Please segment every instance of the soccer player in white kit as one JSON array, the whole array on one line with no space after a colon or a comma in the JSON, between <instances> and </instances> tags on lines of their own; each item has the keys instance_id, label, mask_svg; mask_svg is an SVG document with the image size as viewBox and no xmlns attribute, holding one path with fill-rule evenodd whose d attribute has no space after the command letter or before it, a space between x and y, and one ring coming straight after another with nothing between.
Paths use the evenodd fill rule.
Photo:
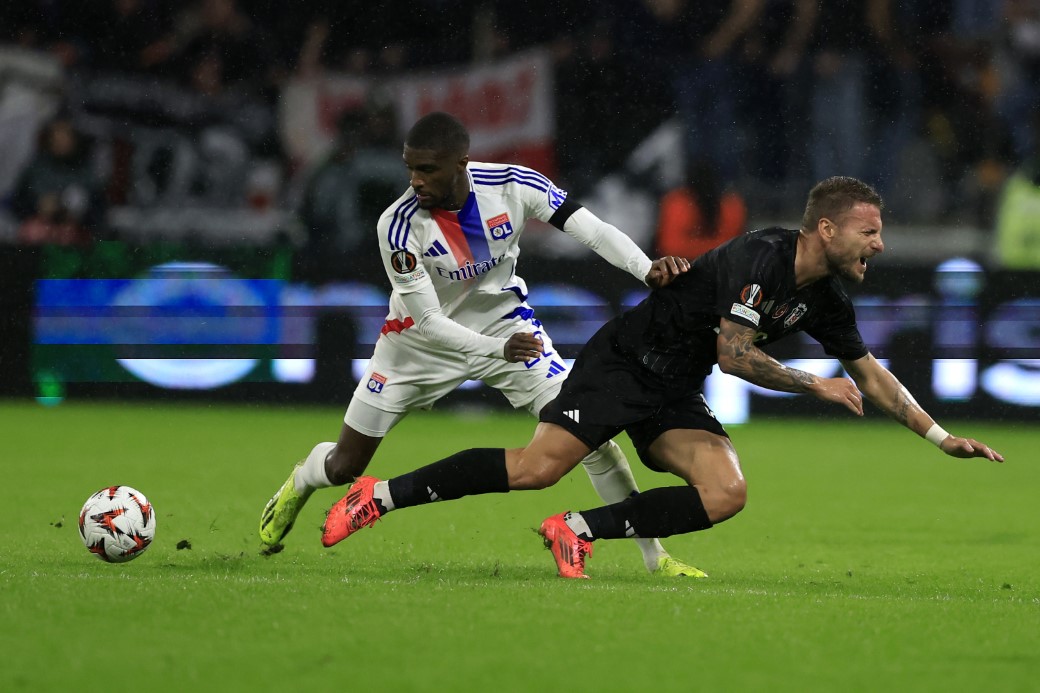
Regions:
<instances>
[{"instance_id":1,"label":"soccer player in white kit","mask_svg":"<svg viewBox=\"0 0 1040 693\"><path fill-rule=\"evenodd\" d=\"M599 256L652 287L665 286L677 275L674 258L651 261L628 236L582 207L540 173L522 166L471 162L468 157L469 135L462 123L447 113L432 113L418 120L406 137L403 159L410 175L410 188L383 213L378 223L378 245L392 289L387 318L366 371L349 403L338 441L318 443L267 504L261 517L260 538L267 551L277 551L311 492L319 488L349 484L366 469L383 437L411 410L426 409L467 380L476 379L499 390L515 408L524 408L534 415L557 396L568 369L527 300L527 286L515 272L520 238L528 218L550 223L594 250ZM583 464L599 496L609 504L639 493L623 451L612 440L586 457ZM704 573L670 556L656 539L636 539L648 570L662 575L704 577Z\"/></svg>"}]
</instances>

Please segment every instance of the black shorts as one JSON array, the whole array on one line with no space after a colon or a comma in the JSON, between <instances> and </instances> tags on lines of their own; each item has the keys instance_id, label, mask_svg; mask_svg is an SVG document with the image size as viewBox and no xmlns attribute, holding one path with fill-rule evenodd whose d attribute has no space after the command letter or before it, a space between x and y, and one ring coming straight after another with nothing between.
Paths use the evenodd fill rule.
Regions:
<instances>
[{"instance_id":1,"label":"black shorts","mask_svg":"<svg viewBox=\"0 0 1040 693\"><path fill-rule=\"evenodd\" d=\"M665 431L676 429L704 430L725 437L729 437L708 406L702 394L703 379L667 379L646 369L634 358L624 354L615 346L609 322L581 351L557 398L544 407L539 416L540 421L560 425L594 450L623 431L627 432L643 464L655 471L663 471L650 461L648 448Z\"/></svg>"}]
</instances>

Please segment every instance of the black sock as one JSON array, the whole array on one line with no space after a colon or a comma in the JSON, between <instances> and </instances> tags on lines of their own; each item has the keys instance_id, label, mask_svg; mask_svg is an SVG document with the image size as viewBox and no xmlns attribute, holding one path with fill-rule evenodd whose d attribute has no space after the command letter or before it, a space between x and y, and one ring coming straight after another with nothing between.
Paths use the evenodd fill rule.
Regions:
<instances>
[{"instance_id":1,"label":"black sock","mask_svg":"<svg viewBox=\"0 0 1040 693\"><path fill-rule=\"evenodd\" d=\"M413 471L389 480L388 486L395 509L428 503L438 500L450 500L469 495L509 492L508 477L505 462L505 450L500 448L467 450Z\"/></svg>"},{"instance_id":2,"label":"black sock","mask_svg":"<svg viewBox=\"0 0 1040 693\"><path fill-rule=\"evenodd\" d=\"M649 538L657 538L707 529L713 527L696 488L688 486L650 489L614 504L580 512L595 539L624 538L634 536Z\"/></svg>"}]
</instances>

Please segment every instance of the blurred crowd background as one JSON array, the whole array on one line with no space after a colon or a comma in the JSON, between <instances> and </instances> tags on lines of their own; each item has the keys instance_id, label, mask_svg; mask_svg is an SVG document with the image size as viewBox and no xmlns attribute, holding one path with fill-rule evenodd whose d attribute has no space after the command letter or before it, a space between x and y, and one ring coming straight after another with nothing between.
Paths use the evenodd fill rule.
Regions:
<instances>
[{"instance_id":1,"label":"blurred crowd background","mask_svg":"<svg viewBox=\"0 0 1040 693\"><path fill-rule=\"evenodd\" d=\"M286 245L298 250L296 273L317 278L351 273L342 253L370 253L375 218L406 186L399 142L412 117L436 104L478 128L522 110L507 90L453 101L424 96L411 80L474 73L516 59L552 91L537 113L512 126L522 134L536 119L549 147L489 146L480 150L536 166L627 231L648 251L694 255L730 236L767 223L797 224L809 185L827 175L853 175L876 185L886 199L888 224L962 229L994 252L985 260L1014 267L1040 267L1040 0L602 0L598 3L485 0L400 0L287 3L270 0L23 0L0 5L0 243L87 245L102 240ZM311 141L307 123L319 123L327 136ZM407 89L419 90L411 102L400 96Z\"/></svg>"}]
</instances>

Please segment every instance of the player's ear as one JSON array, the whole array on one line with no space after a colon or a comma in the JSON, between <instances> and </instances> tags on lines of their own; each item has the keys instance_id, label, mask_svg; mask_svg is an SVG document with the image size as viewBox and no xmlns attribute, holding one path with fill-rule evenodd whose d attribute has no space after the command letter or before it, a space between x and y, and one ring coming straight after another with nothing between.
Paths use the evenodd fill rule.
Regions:
<instances>
[{"instance_id":1,"label":"player's ear","mask_svg":"<svg viewBox=\"0 0 1040 693\"><path fill-rule=\"evenodd\" d=\"M837 230L836 225L829 219L825 217L821 217L818 222L817 229L821 236L828 239L832 239Z\"/></svg>"}]
</instances>

